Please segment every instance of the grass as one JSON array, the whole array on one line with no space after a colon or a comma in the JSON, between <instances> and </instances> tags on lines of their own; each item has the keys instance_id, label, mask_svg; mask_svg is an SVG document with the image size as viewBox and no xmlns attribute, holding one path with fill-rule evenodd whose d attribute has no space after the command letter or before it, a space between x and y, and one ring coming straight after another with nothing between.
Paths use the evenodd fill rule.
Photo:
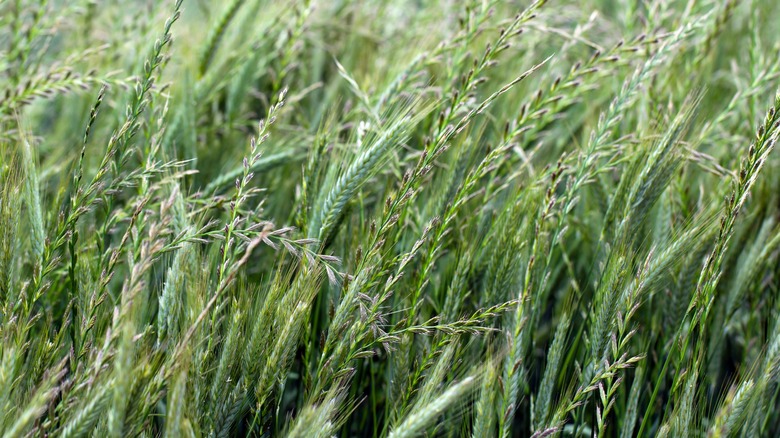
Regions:
<instances>
[{"instance_id":1,"label":"grass","mask_svg":"<svg viewBox=\"0 0 780 438\"><path fill-rule=\"evenodd\" d=\"M47 0L0 0L0 436L23 436L343 436L604 437L780 435L780 202L780 159L774 149L780 135L780 13L771 0L551 1L226 1L107 2Z\"/></svg>"}]
</instances>

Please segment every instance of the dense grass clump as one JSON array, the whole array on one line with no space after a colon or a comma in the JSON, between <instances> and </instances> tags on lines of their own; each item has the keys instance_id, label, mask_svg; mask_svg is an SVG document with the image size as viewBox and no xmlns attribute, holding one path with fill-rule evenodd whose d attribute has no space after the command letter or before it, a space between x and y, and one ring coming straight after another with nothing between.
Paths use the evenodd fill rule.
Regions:
<instances>
[{"instance_id":1,"label":"dense grass clump","mask_svg":"<svg viewBox=\"0 0 780 438\"><path fill-rule=\"evenodd\" d=\"M73 437L350 436L596 437L775 436L780 435L780 155L772 151L780 135L780 14L775 0L343 1L309 0L133 1L0 0L0 435Z\"/></svg>"}]
</instances>

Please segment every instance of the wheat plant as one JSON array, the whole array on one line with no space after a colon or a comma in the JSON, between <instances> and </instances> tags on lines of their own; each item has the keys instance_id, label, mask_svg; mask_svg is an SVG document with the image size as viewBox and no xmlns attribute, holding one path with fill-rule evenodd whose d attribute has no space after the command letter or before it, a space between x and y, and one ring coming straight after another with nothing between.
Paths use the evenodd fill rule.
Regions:
<instances>
[{"instance_id":1,"label":"wheat plant","mask_svg":"<svg viewBox=\"0 0 780 438\"><path fill-rule=\"evenodd\" d=\"M387 0L142 0L0 0L0 434L4 437L395 437L747 437L780 435L780 157L780 10L774 0Z\"/></svg>"}]
</instances>

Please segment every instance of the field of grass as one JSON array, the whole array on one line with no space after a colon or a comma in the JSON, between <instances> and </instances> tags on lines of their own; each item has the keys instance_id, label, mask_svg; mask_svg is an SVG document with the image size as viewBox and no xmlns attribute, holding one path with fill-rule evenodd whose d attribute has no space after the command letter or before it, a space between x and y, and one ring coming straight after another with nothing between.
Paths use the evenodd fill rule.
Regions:
<instances>
[{"instance_id":1,"label":"field of grass","mask_svg":"<svg viewBox=\"0 0 780 438\"><path fill-rule=\"evenodd\" d=\"M780 435L780 152L772 152L780 134L780 10L776 0L283 0L0 0L0 437L103 437L391 437L751 437Z\"/></svg>"}]
</instances>

